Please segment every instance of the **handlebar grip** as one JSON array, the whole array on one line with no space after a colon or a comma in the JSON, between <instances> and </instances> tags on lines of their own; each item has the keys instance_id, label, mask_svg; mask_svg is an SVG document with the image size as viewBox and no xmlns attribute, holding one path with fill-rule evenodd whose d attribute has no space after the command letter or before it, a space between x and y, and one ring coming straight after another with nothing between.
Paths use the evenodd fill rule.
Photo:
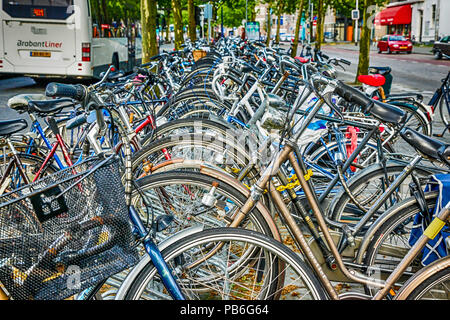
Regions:
<instances>
[{"instance_id":1,"label":"handlebar grip","mask_svg":"<svg viewBox=\"0 0 450 320\"><path fill-rule=\"evenodd\" d=\"M74 99L79 101L83 100L86 95L86 90L84 86L79 84L75 85L65 84L52 82L47 85L45 95L51 97L66 97Z\"/></svg>"},{"instance_id":2,"label":"handlebar grip","mask_svg":"<svg viewBox=\"0 0 450 320\"><path fill-rule=\"evenodd\" d=\"M340 58L342 59L338 60L344 64L348 65L349 67L351 64L351 62L347 60Z\"/></svg>"},{"instance_id":3,"label":"handlebar grip","mask_svg":"<svg viewBox=\"0 0 450 320\"><path fill-rule=\"evenodd\" d=\"M338 79L337 85L334 91L334 93L345 99L345 100L349 102L354 103L362 107L364 112L368 112L371 108L374 102L362 92L346 84L339 80Z\"/></svg>"}]
</instances>

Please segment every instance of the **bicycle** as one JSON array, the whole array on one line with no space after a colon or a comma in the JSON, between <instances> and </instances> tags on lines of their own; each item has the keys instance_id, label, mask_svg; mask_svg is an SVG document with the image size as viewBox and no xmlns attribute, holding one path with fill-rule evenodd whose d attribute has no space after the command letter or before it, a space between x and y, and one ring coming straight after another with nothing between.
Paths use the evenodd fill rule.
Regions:
<instances>
[{"instance_id":1,"label":"bicycle","mask_svg":"<svg viewBox=\"0 0 450 320\"><path fill-rule=\"evenodd\" d=\"M305 121L304 126L289 139L279 151L270 164L261 175L261 177L252 189L252 193L230 226L231 227L238 225L245 216L247 211L257 203L266 187L277 207L278 211L300 247L305 257L313 268L327 294L333 299L339 299L339 296L334 289L313 252L309 244L271 180L284 161L288 159L295 171L308 200L310 207L319 226L341 272L350 280L383 289L375 295L374 299L380 299L386 296L389 290L395 281L401 274L404 268L424 245L429 238L430 232L437 224L438 219L422 237L399 265L386 282L386 284L347 268L329 231L321 209L318 205L315 195L303 176L304 172L301 167L301 157L295 157L295 144L305 127L319 109L320 105L312 110ZM336 93L370 110L374 114L382 118L386 114L386 110L393 110L391 106L379 103L375 107L374 102L363 95L358 91L339 82L334 82L316 75L314 78L328 85L323 97L331 93ZM438 220L447 221L449 213L449 204L439 215ZM420 278L408 283L408 287L415 285L424 279ZM345 298L355 297L368 298L358 294L347 294ZM445 265L448 258L439 262Z\"/></svg>"}]
</instances>

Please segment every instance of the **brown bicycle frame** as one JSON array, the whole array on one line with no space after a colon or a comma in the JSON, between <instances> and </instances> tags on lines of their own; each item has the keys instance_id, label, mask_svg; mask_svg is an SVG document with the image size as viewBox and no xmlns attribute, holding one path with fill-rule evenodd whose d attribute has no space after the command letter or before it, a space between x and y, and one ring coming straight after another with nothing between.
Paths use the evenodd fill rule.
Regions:
<instances>
[{"instance_id":1,"label":"brown bicycle frame","mask_svg":"<svg viewBox=\"0 0 450 320\"><path fill-rule=\"evenodd\" d=\"M294 142L288 140L275 156L270 165L265 169L260 178L253 187L253 192L236 215L229 227L238 227L241 222L245 217L258 202L264 190L268 189L274 203L304 254L317 275L322 284L332 299L339 300L339 296L326 275L308 243L306 238L300 229L280 194L276 189L271 179L276 175L282 164L288 160L294 170L303 191L331 252L335 258L337 265L346 277L356 282L380 288L381 289L374 298L378 300L383 298L388 294L389 290L430 238L425 232L418 242L413 246L388 279L384 282L371 278L354 270L350 270L346 267L337 247L333 240L321 209L318 203L316 195L311 188L308 182L304 177L306 173L301 168L305 167L301 156L296 156ZM447 210L442 210L438 218L445 221L449 218L449 211L447 207ZM325 102L322 98L319 104L320 106ZM296 133L296 138L300 136L302 132ZM297 141L294 137L293 141Z\"/></svg>"}]
</instances>

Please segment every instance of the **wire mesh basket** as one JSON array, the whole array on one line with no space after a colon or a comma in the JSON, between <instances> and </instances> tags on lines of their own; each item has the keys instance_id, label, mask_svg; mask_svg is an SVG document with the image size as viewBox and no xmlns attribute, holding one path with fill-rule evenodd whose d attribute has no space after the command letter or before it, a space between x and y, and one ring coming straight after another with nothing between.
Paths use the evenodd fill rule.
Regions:
<instances>
[{"instance_id":1,"label":"wire mesh basket","mask_svg":"<svg viewBox=\"0 0 450 320\"><path fill-rule=\"evenodd\" d=\"M113 156L105 159L92 158L8 193L0 197L0 281L13 299L27 299L44 300L64 299L100 282L110 276L136 264L139 259L128 215L128 209L126 205L124 188L121 182L118 159Z\"/></svg>"}]
</instances>

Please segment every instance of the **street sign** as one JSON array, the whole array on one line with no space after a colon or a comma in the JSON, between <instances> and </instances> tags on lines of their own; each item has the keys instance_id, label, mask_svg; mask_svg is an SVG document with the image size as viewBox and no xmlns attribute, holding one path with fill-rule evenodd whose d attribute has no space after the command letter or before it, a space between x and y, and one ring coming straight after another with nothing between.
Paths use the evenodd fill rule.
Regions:
<instances>
[{"instance_id":1,"label":"street sign","mask_svg":"<svg viewBox=\"0 0 450 320\"><path fill-rule=\"evenodd\" d=\"M247 39L252 40L259 40L260 38L260 26L259 22L250 21L252 22L246 22L246 33Z\"/></svg>"},{"instance_id":2,"label":"street sign","mask_svg":"<svg viewBox=\"0 0 450 320\"><path fill-rule=\"evenodd\" d=\"M359 10L352 10L352 19L355 20L359 20Z\"/></svg>"},{"instance_id":3,"label":"street sign","mask_svg":"<svg viewBox=\"0 0 450 320\"><path fill-rule=\"evenodd\" d=\"M204 11L204 18L207 19L212 19L212 5L210 4L205 4Z\"/></svg>"}]
</instances>

